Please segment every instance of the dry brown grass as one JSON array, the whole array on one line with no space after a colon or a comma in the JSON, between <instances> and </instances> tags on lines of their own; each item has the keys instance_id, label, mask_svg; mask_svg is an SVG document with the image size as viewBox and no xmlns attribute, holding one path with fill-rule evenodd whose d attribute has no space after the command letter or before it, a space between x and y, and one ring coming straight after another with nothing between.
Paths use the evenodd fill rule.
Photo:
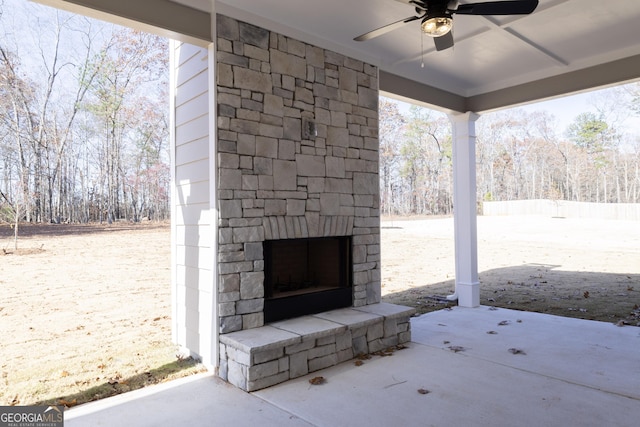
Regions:
<instances>
[{"instance_id":1,"label":"dry brown grass","mask_svg":"<svg viewBox=\"0 0 640 427\"><path fill-rule=\"evenodd\" d=\"M150 224L142 225L121 224L110 226L76 226L68 225L22 226L18 249L14 250L9 227L0 229L0 254L2 299L0 303L0 329L3 335L2 356L0 363L0 405L61 404L71 406L201 371L202 367L191 359L183 360L176 357L177 349L171 342L170 260L169 229L168 224Z\"/></svg>"}]
</instances>

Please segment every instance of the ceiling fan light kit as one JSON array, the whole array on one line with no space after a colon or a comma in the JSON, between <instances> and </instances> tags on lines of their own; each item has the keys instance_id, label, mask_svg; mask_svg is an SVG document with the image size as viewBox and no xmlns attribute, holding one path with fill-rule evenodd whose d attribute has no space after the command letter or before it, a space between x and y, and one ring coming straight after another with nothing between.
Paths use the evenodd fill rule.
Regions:
<instances>
[{"instance_id":1,"label":"ceiling fan light kit","mask_svg":"<svg viewBox=\"0 0 640 427\"><path fill-rule=\"evenodd\" d=\"M421 26L423 32L427 35L433 37L440 37L446 34L451 31L453 25L453 21L451 17L443 16L445 17L438 16L436 17L427 17L422 21Z\"/></svg>"},{"instance_id":2,"label":"ceiling fan light kit","mask_svg":"<svg viewBox=\"0 0 640 427\"><path fill-rule=\"evenodd\" d=\"M354 41L366 41L382 35L412 21L421 20L421 29L423 33L434 38L436 50L440 51L453 46L453 38L451 32L454 14L477 15L523 15L532 13L538 5L539 0L509 0L459 4L459 0L409 0L410 4L414 5L417 16L411 16L368 32L355 38Z\"/></svg>"}]
</instances>

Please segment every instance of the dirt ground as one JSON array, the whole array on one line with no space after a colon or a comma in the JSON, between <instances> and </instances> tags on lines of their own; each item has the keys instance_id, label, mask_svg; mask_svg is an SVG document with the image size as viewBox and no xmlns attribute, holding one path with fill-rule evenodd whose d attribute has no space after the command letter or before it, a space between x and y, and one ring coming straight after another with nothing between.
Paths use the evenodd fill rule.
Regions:
<instances>
[{"instance_id":1,"label":"dirt ground","mask_svg":"<svg viewBox=\"0 0 640 427\"><path fill-rule=\"evenodd\" d=\"M12 229L0 224L0 332L2 336L0 359L0 405L22 405L52 403L70 406L201 371L202 367L193 361L177 358L177 347L171 344L170 247L169 225L147 224L143 225L89 226L57 225L22 227L18 252L13 250ZM581 220L531 217L479 217L478 222L479 266L482 304L636 325L640 320L640 223L634 222ZM417 307L420 313L447 307L442 298L454 290L453 220L449 218L429 219L385 219L382 224L383 300Z\"/></svg>"},{"instance_id":2,"label":"dirt ground","mask_svg":"<svg viewBox=\"0 0 640 427\"><path fill-rule=\"evenodd\" d=\"M43 226L21 226L17 253L14 248L8 225L0 226L0 329L2 336L0 366L0 405L22 405L52 403L70 406L185 375L203 369L191 360L180 360L176 357L177 349L171 342L170 251L170 233L168 224L149 224L144 225L90 226L47 225Z\"/></svg>"}]
</instances>

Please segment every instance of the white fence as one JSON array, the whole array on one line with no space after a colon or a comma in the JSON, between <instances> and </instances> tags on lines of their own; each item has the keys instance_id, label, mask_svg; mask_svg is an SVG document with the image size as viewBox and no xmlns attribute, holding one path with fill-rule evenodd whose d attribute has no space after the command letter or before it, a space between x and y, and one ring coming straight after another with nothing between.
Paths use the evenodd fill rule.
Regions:
<instances>
[{"instance_id":1,"label":"white fence","mask_svg":"<svg viewBox=\"0 0 640 427\"><path fill-rule=\"evenodd\" d=\"M499 201L482 202L482 214L488 216L513 215L541 215L553 217L578 218L587 218L640 221L640 204L620 203L596 203L565 201L561 200L556 201L551 200L539 199L535 200Z\"/></svg>"}]
</instances>

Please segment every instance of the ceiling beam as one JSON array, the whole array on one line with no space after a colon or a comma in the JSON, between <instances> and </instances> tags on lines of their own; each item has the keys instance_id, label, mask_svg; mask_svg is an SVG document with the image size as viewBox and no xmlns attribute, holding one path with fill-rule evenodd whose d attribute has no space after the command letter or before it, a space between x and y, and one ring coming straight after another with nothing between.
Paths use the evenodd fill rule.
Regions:
<instances>
[{"instance_id":1,"label":"ceiling beam","mask_svg":"<svg viewBox=\"0 0 640 427\"><path fill-rule=\"evenodd\" d=\"M482 113L534 102L560 97L604 87L618 85L640 79L640 54L607 63L511 87L469 97L465 97L380 70L379 75L379 89L390 96L410 102L414 102L438 110L446 112L471 112Z\"/></svg>"},{"instance_id":2,"label":"ceiling beam","mask_svg":"<svg viewBox=\"0 0 640 427\"><path fill-rule=\"evenodd\" d=\"M608 86L618 85L640 79L640 54L630 57L591 67L566 73L511 87L469 97L465 101L465 107L467 111L484 112L568 95L591 90Z\"/></svg>"},{"instance_id":3,"label":"ceiling beam","mask_svg":"<svg viewBox=\"0 0 640 427\"><path fill-rule=\"evenodd\" d=\"M205 46L212 41L212 35L211 14L168 0L36 0L37 2L61 9L126 26L201 46Z\"/></svg>"},{"instance_id":4,"label":"ceiling beam","mask_svg":"<svg viewBox=\"0 0 640 427\"><path fill-rule=\"evenodd\" d=\"M424 84L381 70L379 72L379 89L390 94L390 96L406 100L410 100L441 111L448 112L466 112L466 98L456 94Z\"/></svg>"}]
</instances>

